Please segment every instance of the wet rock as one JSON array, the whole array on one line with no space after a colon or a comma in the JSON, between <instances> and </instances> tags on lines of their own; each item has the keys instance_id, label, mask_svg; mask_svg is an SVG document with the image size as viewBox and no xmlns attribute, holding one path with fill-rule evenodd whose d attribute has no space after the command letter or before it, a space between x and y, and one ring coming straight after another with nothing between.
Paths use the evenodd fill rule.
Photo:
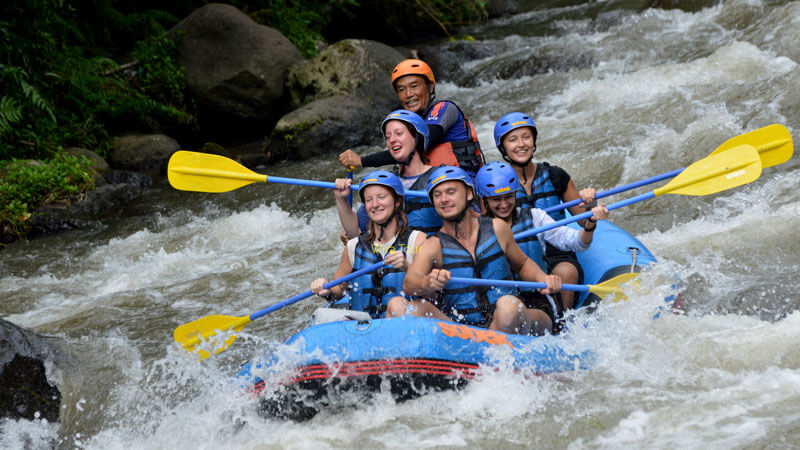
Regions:
<instances>
[{"instance_id":1,"label":"wet rock","mask_svg":"<svg viewBox=\"0 0 800 450\"><path fill-rule=\"evenodd\" d=\"M518 0L489 0L486 4L486 10L490 18L512 15L519 13L521 10Z\"/></svg>"},{"instance_id":2,"label":"wet rock","mask_svg":"<svg viewBox=\"0 0 800 450\"><path fill-rule=\"evenodd\" d=\"M212 3L196 10L176 25L170 32L179 38L177 53L177 63L185 67L186 81L197 98L201 109L200 121L206 128L223 129L229 125L242 130L257 123L271 125L286 111L286 98L284 94L285 75L290 67L303 59L298 49L277 30L258 24L241 11L230 5Z\"/></svg>"},{"instance_id":3,"label":"wet rock","mask_svg":"<svg viewBox=\"0 0 800 450\"><path fill-rule=\"evenodd\" d=\"M464 63L494 56L494 51L491 46L479 41L454 41L444 45L421 45L416 48L417 56L430 65L437 81L447 81L462 84L462 80L467 79L467 72L463 69Z\"/></svg>"},{"instance_id":4,"label":"wet rock","mask_svg":"<svg viewBox=\"0 0 800 450\"><path fill-rule=\"evenodd\" d=\"M270 161L287 158L296 159L303 159L326 153L338 153L349 147L380 142L379 124L383 113L379 113L360 97L337 95L312 102L282 117L276 126L267 145L266 154Z\"/></svg>"},{"instance_id":5,"label":"wet rock","mask_svg":"<svg viewBox=\"0 0 800 450\"><path fill-rule=\"evenodd\" d=\"M54 422L59 421L62 396L57 386L48 380L45 361L55 362L55 352L53 347L41 336L0 319L0 418L23 419L31 420L39 418Z\"/></svg>"},{"instance_id":6,"label":"wet rock","mask_svg":"<svg viewBox=\"0 0 800 450\"><path fill-rule=\"evenodd\" d=\"M568 72L574 69L583 69L592 67L595 62L594 56L590 51L572 54L551 54L545 49L536 49L537 53L533 54L529 51L522 52L502 58L493 59L484 63L478 63L469 73L465 73L458 83L464 86L477 86L482 80L493 79L509 80L527 76L549 73Z\"/></svg>"},{"instance_id":7,"label":"wet rock","mask_svg":"<svg viewBox=\"0 0 800 450\"><path fill-rule=\"evenodd\" d=\"M391 71L404 57L396 50L382 43L366 40L347 39L335 43L313 58L294 65L289 72L287 84L290 93L292 108L296 109L313 101L336 95L347 95L360 98L379 111L388 113L397 103L396 96L391 86Z\"/></svg>"},{"instance_id":8,"label":"wet rock","mask_svg":"<svg viewBox=\"0 0 800 450\"><path fill-rule=\"evenodd\" d=\"M48 202L36 209L31 216L30 221L34 234L47 233L79 228L96 223L99 219L112 213L120 211L120 207L142 194L144 189L152 185L152 179L145 175L131 171L109 171L102 174L106 183L86 193L80 198L67 201Z\"/></svg>"},{"instance_id":9,"label":"wet rock","mask_svg":"<svg viewBox=\"0 0 800 450\"><path fill-rule=\"evenodd\" d=\"M109 164L116 169L144 171L160 168L165 165L171 155L180 148L178 142L168 136L161 134L150 134L146 135L130 135L112 138L112 150L109 160Z\"/></svg>"},{"instance_id":10,"label":"wet rock","mask_svg":"<svg viewBox=\"0 0 800 450\"><path fill-rule=\"evenodd\" d=\"M94 169L100 172L109 170L110 168L106 160L93 151L84 148L76 147L70 147L65 149L65 153L75 156L80 156L85 157L91 161L94 165Z\"/></svg>"}]
</instances>

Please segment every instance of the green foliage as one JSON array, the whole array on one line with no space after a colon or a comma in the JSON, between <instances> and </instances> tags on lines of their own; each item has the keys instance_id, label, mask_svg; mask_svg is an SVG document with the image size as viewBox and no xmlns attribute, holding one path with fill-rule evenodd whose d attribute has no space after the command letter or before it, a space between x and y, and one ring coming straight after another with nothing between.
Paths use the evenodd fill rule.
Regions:
<instances>
[{"instance_id":1,"label":"green foliage","mask_svg":"<svg viewBox=\"0 0 800 450\"><path fill-rule=\"evenodd\" d=\"M321 34L327 20L321 15L320 1L300 2L281 0L268 0L260 3L261 8L250 14L255 22L275 28L291 41L306 58L314 57L318 52L317 42L327 43Z\"/></svg>"},{"instance_id":2,"label":"green foliage","mask_svg":"<svg viewBox=\"0 0 800 450\"><path fill-rule=\"evenodd\" d=\"M486 5L486 1L476 0L461 0L457 1L447 0L419 0L418 3L422 9L434 16L441 24L448 26L454 26L471 24L486 20L488 14L485 9Z\"/></svg>"},{"instance_id":3,"label":"green foliage","mask_svg":"<svg viewBox=\"0 0 800 450\"><path fill-rule=\"evenodd\" d=\"M29 229L29 217L39 205L47 201L68 200L91 189L94 183L91 171L92 163L85 157L76 157L59 152L45 164L37 161L16 159L0 163L0 172L4 173L0 178L0 223L9 225L14 233L21 236Z\"/></svg>"}]
</instances>

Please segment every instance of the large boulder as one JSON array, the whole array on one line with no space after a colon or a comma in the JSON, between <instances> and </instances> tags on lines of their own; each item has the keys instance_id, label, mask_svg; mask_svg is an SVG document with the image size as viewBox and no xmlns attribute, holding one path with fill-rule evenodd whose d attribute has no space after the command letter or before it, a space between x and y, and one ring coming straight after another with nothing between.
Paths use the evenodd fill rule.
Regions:
<instances>
[{"instance_id":1,"label":"large boulder","mask_svg":"<svg viewBox=\"0 0 800 450\"><path fill-rule=\"evenodd\" d=\"M326 153L338 153L349 147L380 142L379 124L382 117L361 98L347 95L338 95L314 101L282 117L276 126L267 145L266 154L270 161L284 159L304 159Z\"/></svg>"},{"instance_id":2,"label":"large boulder","mask_svg":"<svg viewBox=\"0 0 800 450\"><path fill-rule=\"evenodd\" d=\"M391 86L391 72L397 63L404 59L403 55L394 49L382 43L366 40L347 39L337 42L318 54L315 58L295 64L289 71L287 83L291 99L292 110L314 101L340 94L358 97L377 110L387 113L398 103L396 96Z\"/></svg>"},{"instance_id":3,"label":"large boulder","mask_svg":"<svg viewBox=\"0 0 800 450\"><path fill-rule=\"evenodd\" d=\"M45 419L51 422L59 421L62 396L58 388L48 380L45 362L55 363L57 353L56 349L40 336L4 320L0 318L0 418L22 419Z\"/></svg>"},{"instance_id":4,"label":"large boulder","mask_svg":"<svg viewBox=\"0 0 800 450\"><path fill-rule=\"evenodd\" d=\"M286 110L286 98L284 94L285 75L289 67L303 59L298 49L285 37L276 30L256 23L240 10L227 4L212 3L198 9L177 24L170 32L178 39L177 62L185 68L186 81L196 96L201 110L201 124L218 128L230 125L238 125L237 130L257 123L269 128Z\"/></svg>"},{"instance_id":5,"label":"large boulder","mask_svg":"<svg viewBox=\"0 0 800 450\"><path fill-rule=\"evenodd\" d=\"M168 136L161 134L135 134L112 138L112 150L108 162L112 168L125 170L144 171L161 168L175 151L180 149L178 142Z\"/></svg>"}]
</instances>

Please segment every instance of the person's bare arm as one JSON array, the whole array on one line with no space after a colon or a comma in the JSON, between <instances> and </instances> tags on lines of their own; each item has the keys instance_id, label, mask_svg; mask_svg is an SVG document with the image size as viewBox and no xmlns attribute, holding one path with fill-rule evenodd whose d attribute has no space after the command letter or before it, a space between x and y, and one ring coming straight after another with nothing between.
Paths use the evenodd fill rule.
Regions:
<instances>
[{"instance_id":1,"label":"person's bare arm","mask_svg":"<svg viewBox=\"0 0 800 450\"><path fill-rule=\"evenodd\" d=\"M347 287L347 283L343 283L325 290L322 286L328 281L324 278L319 278L312 281L311 286L312 293L330 300L338 299L342 297ZM349 258L347 245L346 247L345 245L339 265L333 279L338 279L352 272L352 265Z\"/></svg>"},{"instance_id":2,"label":"person's bare arm","mask_svg":"<svg viewBox=\"0 0 800 450\"><path fill-rule=\"evenodd\" d=\"M534 262L523 252L514 239L513 233L507 223L500 219L493 219L493 227L499 243L504 252L507 259L512 270L519 274L522 279L526 281L532 281L545 283L548 287L540 290L543 294L557 293L561 287L561 282L559 277L555 275L548 275Z\"/></svg>"},{"instance_id":3,"label":"person's bare arm","mask_svg":"<svg viewBox=\"0 0 800 450\"><path fill-rule=\"evenodd\" d=\"M404 284L404 290L408 295L417 296L422 296L428 298L434 298L444 287L450 279L449 271L439 269L435 267L435 262L442 260L441 244L438 238L427 238L419 249L419 253L415 254L413 261L406 273Z\"/></svg>"}]
</instances>

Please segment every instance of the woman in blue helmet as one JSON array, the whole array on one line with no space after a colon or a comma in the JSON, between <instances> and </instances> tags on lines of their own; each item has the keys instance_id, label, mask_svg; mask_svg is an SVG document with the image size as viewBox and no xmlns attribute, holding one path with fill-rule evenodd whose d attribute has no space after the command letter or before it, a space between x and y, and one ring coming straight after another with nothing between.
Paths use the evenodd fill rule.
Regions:
<instances>
[{"instance_id":1,"label":"woman in blue helmet","mask_svg":"<svg viewBox=\"0 0 800 450\"><path fill-rule=\"evenodd\" d=\"M558 292L561 284L557 276L547 275L515 243L509 224L502 220L479 215L468 206L474 197L471 177L459 167L441 166L433 172L427 186L427 192L444 223L440 231L424 241L407 272L404 284L405 293L424 297L429 300L414 300L392 299L388 307L387 318L406 314L454 321L510 333L531 334L540 335L552 330L552 321L545 311L535 308L528 308L519 300L517 288L499 286L494 288L472 285L449 285L450 276L489 279L511 279L516 272L522 280L546 283L545 294Z\"/></svg>"},{"instance_id":2,"label":"woman in blue helmet","mask_svg":"<svg viewBox=\"0 0 800 450\"><path fill-rule=\"evenodd\" d=\"M342 254L339 266L333 278L339 278L373 264L382 260L386 262L386 267L354 279L347 286L339 285L327 290L322 287L328 281L323 278L316 279L310 284L312 292L331 301L338 300L346 294L349 296L349 307L353 310L369 312L374 318L383 317L389 300L402 295L402 288L406 269L413 260L414 249L419 247L427 236L422 232L409 230L406 213L403 208L404 189L398 176L383 170L376 170L364 177L361 183L359 194L369 217L369 229L359 236L349 240ZM338 205L343 205L349 209L347 202L348 189L336 189L335 194Z\"/></svg>"},{"instance_id":3,"label":"woman in blue helmet","mask_svg":"<svg viewBox=\"0 0 800 450\"><path fill-rule=\"evenodd\" d=\"M381 131L384 137L388 151L397 164L394 170L406 190L424 191L427 180L433 168L425 163L421 157L428 145L428 128L423 119L413 112L401 109L389 113L381 124ZM431 204L425 198L411 197L404 202L409 228L422 231L428 234L435 232L441 227L442 223ZM350 208L339 207L340 218L347 237L352 239L366 229L368 220L366 212L362 206L355 215ZM350 179L336 179L337 188L345 189L350 187Z\"/></svg>"},{"instance_id":4,"label":"woman in blue helmet","mask_svg":"<svg viewBox=\"0 0 800 450\"><path fill-rule=\"evenodd\" d=\"M521 188L516 192L516 206L538 208L543 209L580 198L584 202L569 209L571 214L575 215L585 212L589 205L594 206L595 190L590 188L584 189L579 192L568 174L562 169L556 166L552 166L546 162L536 163L532 160L536 148L537 126L529 115L514 111L498 119L494 129L494 140L504 160L511 164L518 176ZM546 245L545 258L548 272L558 275L564 283L583 283L583 272L574 252L562 250L552 245ZM574 301L574 292L564 291L561 296L565 309L572 308ZM548 214L557 221L565 218L565 212L560 210ZM586 220L581 220L579 225L590 228L594 226Z\"/></svg>"},{"instance_id":5,"label":"woman in blue helmet","mask_svg":"<svg viewBox=\"0 0 800 450\"><path fill-rule=\"evenodd\" d=\"M477 195L483 199L485 209L488 216L501 219L510 225L512 232L516 234L552 223L553 219L540 208L516 207L516 192L521 188L516 171L508 163L495 161L486 164L479 170L476 180ZM526 255L539 265L542 270L547 270L544 256L546 244L567 251L578 252L587 250L592 242L597 220L606 220L610 211L603 205L599 205L592 208L593 216L588 220L590 224L580 231L564 226L559 227L518 240L517 243ZM541 309L547 312L555 324L564 313L560 295L554 300L551 296L545 296L533 289L520 289L520 298L527 307Z\"/></svg>"}]
</instances>

